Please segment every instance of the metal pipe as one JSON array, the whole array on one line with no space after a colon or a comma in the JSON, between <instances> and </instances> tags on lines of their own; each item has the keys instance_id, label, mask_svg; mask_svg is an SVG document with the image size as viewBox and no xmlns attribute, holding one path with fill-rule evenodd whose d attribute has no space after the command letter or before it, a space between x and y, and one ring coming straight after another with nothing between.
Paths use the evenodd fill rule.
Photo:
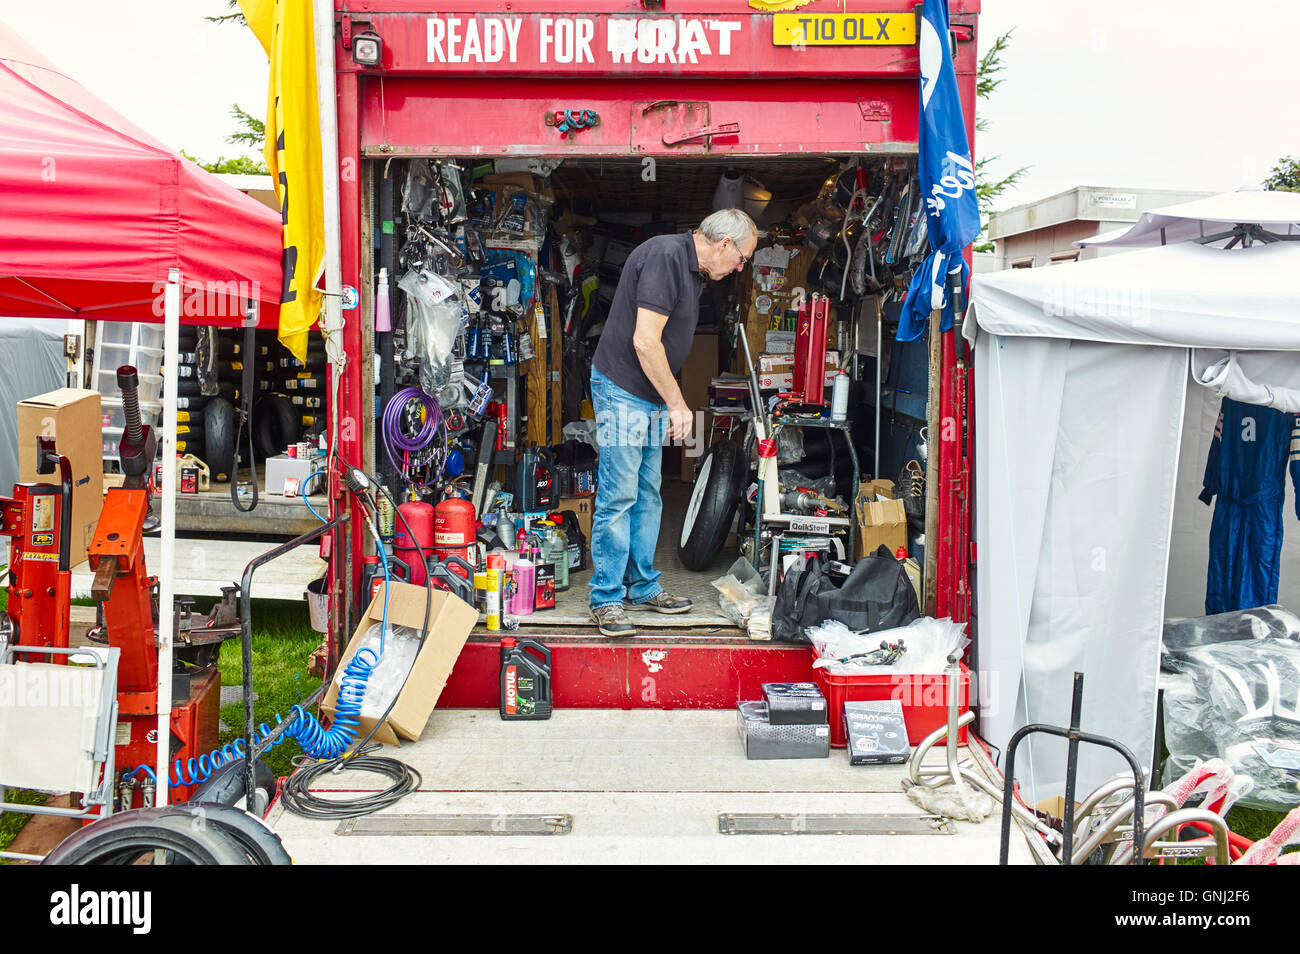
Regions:
<instances>
[{"instance_id":1,"label":"metal pipe","mask_svg":"<svg viewBox=\"0 0 1300 954\"><path fill-rule=\"evenodd\" d=\"M393 181L387 176L391 160L383 164L381 175L371 177L372 182L376 180L379 193L380 242L380 268L386 268L390 287L390 297L396 289L397 276L396 269ZM380 359L380 402L382 408L387 408L395 392L395 360L394 335L392 331L379 331L376 335ZM396 491L397 471L386 457L378 460L382 481Z\"/></svg>"},{"instance_id":2,"label":"metal pipe","mask_svg":"<svg viewBox=\"0 0 1300 954\"><path fill-rule=\"evenodd\" d=\"M1134 799L1130 798L1119 806L1101 822L1099 827L1090 833L1080 846L1074 850L1070 864L1080 864L1111 836L1117 831L1122 824L1133 817ZM1144 809L1152 804L1164 807L1170 812L1178 810L1178 804L1172 796L1164 792L1156 791L1147 794L1144 805Z\"/></svg>"},{"instance_id":3,"label":"metal pipe","mask_svg":"<svg viewBox=\"0 0 1300 954\"><path fill-rule=\"evenodd\" d=\"M245 786L246 806L254 806L256 789L253 762L255 757L252 676L251 584L254 572L260 567L303 545L314 541L349 522L350 513L346 511L314 529L256 557L245 566L240 587L241 662L242 671L245 756Z\"/></svg>"},{"instance_id":4,"label":"metal pipe","mask_svg":"<svg viewBox=\"0 0 1300 954\"><path fill-rule=\"evenodd\" d=\"M947 716L946 759L949 771L953 778L954 789L963 790L962 773L958 758L960 691L960 663L956 651L948 656L949 664L946 671L947 679Z\"/></svg>"},{"instance_id":5,"label":"metal pipe","mask_svg":"<svg viewBox=\"0 0 1300 954\"><path fill-rule=\"evenodd\" d=\"M170 718L171 714L174 625L176 498L176 437L178 422L177 400L181 274L179 269L171 268L164 292L164 414L160 445L162 457L161 524L159 580L159 616L157 638L158 660L156 770L159 781L156 806L167 806L169 793L166 782L171 751Z\"/></svg>"},{"instance_id":6,"label":"metal pipe","mask_svg":"<svg viewBox=\"0 0 1300 954\"><path fill-rule=\"evenodd\" d=\"M1192 822L1200 822L1208 825L1215 840L1216 853L1215 858L1217 864L1224 865L1230 864L1228 830L1224 819L1215 813L1201 808L1185 808L1170 813L1150 827L1142 841L1142 858L1153 848L1158 838L1166 832ZM1118 853L1113 863L1117 865L1128 865L1134 860L1134 847L1130 845Z\"/></svg>"}]
</instances>

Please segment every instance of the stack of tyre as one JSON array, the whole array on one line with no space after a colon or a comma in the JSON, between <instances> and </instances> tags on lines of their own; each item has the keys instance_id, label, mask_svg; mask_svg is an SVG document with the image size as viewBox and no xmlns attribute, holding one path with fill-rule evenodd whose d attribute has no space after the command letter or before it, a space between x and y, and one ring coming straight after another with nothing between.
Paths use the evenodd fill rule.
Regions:
<instances>
[{"instance_id":1,"label":"stack of tyre","mask_svg":"<svg viewBox=\"0 0 1300 954\"><path fill-rule=\"evenodd\" d=\"M278 340L274 331L258 333L254 368L256 401L253 414L255 445L260 458L283 453L287 446L303 439L304 435L317 435L325 430L327 363L323 340L318 335L310 335L304 361L297 360Z\"/></svg>"},{"instance_id":2,"label":"stack of tyre","mask_svg":"<svg viewBox=\"0 0 1300 954\"><path fill-rule=\"evenodd\" d=\"M239 463L246 465L248 436L245 432L239 450L235 447L245 359L242 329L221 329L212 334L207 328L181 327L177 354L178 454L192 454L207 464L214 480L227 483L236 469L237 452ZM253 363L254 378L252 440L256 460L284 453L287 447L311 435L325 431L326 359L322 340L313 336L304 362L299 362L278 342L274 330L257 333ZM203 393L201 377L216 379L216 395Z\"/></svg>"},{"instance_id":3,"label":"stack of tyre","mask_svg":"<svg viewBox=\"0 0 1300 954\"><path fill-rule=\"evenodd\" d=\"M221 369L238 359L238 348L217 338L215 360L208 359L208 353L212 346L205 329L183 326L179 332L179 350L175 357L177 368L177 404L178 408L177 453L193 455L208 464L213 478L228 481L232 462L234 434L234 402L238 397L237 385L222 377ZM199 369L206 364L214 368L219 378L218 394L214 396L202 394ZM164 362L172 359L165 355Z\"/></svg>"}]
</instances>

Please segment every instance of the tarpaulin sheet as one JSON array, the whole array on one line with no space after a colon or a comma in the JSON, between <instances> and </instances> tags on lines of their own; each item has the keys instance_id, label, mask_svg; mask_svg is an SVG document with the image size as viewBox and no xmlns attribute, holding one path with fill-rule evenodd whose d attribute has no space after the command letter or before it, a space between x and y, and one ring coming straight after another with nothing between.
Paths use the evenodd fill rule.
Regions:
<instances>
[{"instance_id":1,"label":"tarpaulin sheet","mask_svg":"<svg viewBox=\"0 0 1300 954\"><path fill-rule=\"evenodd\" d=\"M274 326L280 294L280 215L211 175L126 120L38 54L8 28L0 24L0 253L0 315L162 321L162 289L170 268L179 268L183 280L182 320L193 324L240 324L242 298L251 297L262 302L260 324Z\"/></svg>"}]
</instances>

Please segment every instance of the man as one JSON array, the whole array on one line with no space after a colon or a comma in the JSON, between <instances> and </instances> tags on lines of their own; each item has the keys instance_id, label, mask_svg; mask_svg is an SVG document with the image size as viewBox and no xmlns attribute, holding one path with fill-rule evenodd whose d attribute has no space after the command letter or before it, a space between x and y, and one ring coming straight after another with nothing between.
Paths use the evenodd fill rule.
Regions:
<instances>
[{"instance_id":1,"label":"man","mask_svg":"<svg viewBox=\"0 0 1300 954\"><path fill-rule=\"evenodd\" d=\"M593 575L590 586L591 618L604 636L631 637L637 632L623 610L623 599L662 613L686 613L692 601L665 593L653 564L662 508L660 493L662 447L666 433L678 442L689 437L693 416L674 377L690 351L699 314L699 297L705 279L720 280L744 268L757 247L758 233L753 220L741 210L727 209L711 214L691 233L653 237L636 248L627 259L593 361L591 386L599 449L598 483L592 532Z\"/></svg>"}]
</instances>

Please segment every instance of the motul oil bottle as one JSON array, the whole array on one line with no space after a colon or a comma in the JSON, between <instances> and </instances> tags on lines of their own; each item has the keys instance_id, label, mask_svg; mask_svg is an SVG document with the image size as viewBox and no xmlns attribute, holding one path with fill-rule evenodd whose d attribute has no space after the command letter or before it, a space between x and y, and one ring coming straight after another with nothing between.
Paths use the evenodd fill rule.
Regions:
<instances>
[{"instance_id":1,"label":"motul oil bottle","mask_svg":"<svg viewBox=\"0 0 1300 954\"><path fill-rule=\"evenodd\" d=\"M551 651L541 643L531 639L504 638L501 642L500 695L500 717L509 720L542 720L550 718L552 711L551 682Z\"/></svg>"}]
</instances>

